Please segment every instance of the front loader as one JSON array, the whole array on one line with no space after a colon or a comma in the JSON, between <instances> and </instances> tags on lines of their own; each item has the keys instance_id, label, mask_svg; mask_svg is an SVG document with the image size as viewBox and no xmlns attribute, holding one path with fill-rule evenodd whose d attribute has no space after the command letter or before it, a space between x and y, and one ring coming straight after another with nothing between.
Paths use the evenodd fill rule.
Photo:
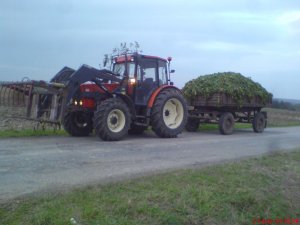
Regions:
<instances>
[{"instance_id":1,"label":"front loader","mask_svg":"<svg viewBox=\"0 0 300 225\"><path fill-rule=\"evenodd\" d=\"M111 70L99 70L83 64L77 71L66 66L54 76L50 82L30 81L18 83L2 83L0 87L0 105L20 105L21 100L26 107L27 111L26 117L36 120L62 124L65 130L72 136L86 136L94 131L100 138L107 141L121 140L127 133L134 134L140 134L150 126L159 137L168 138L176 137L183 130L187 120L187 108L185 100L180 90L174 86L170 79L170 64L171 58L166 59L134 53L134 54L114 56L112 61Z\"/></svg>"}]
</instances>

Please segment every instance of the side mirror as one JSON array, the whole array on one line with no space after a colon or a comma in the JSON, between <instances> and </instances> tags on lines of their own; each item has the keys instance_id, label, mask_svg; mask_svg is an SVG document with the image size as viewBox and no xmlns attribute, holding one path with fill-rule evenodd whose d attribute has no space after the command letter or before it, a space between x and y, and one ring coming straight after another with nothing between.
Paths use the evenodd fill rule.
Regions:
<instances>
[{"instance_id":1,"label":"side mirror","mask_svg":"<svg viewBox=\"0 0 300 225\"><path fill-rule=\"evenodd\" d=\"M170 85L173 86L175 84L172 82L170 82Z\"/></svg>"},{"instance_id":2,"label":"side mirror","mask_svg":"<svg viewBox=\"0 0 300 225\"><path fill-rule=\"evenodd\" d=\"M173 69L169 72L171 73L175 73L175 70Z\"/></svg>"}]
</instances>

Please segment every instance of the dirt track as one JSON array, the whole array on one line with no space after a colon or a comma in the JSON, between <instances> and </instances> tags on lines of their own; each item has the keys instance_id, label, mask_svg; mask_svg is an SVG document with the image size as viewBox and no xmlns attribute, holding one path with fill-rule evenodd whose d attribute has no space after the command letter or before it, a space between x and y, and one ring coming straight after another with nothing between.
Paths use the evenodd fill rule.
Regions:
<instances>
[{"instance_id":1,"label":"dirt track","mask_svg":"<svg viewBox=\"0 0 300 225\"><path fill-rule=\"evenodd\" d=\"M0 200L5 201L26 194L57 190L64 190L72 187L121 179L125 179L135 176L173 169L187 167L198 166L262 154L274 151L286 151L300 147L300 127L290 127L288 128L269 128L262 134L256 134L249 130L240 130L230 136L221 136L217 132L184 133L175 139L159 139L150 132L140 137L130 136L121 142L103 142L96 137L78 138L66 137L7 138L0 140Z\"/></svg>"}]
</instances>

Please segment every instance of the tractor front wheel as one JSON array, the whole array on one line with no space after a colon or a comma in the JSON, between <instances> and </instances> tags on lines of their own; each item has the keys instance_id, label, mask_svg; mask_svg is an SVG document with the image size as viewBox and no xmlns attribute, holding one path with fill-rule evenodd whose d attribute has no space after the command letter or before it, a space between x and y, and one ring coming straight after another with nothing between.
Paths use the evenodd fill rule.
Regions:
<instances>
[{"instance_id":1,"label":"tractor front wheel","mask_svg":"<svg viewBox=\"0 0 300 225\"><path fill-rule=\"evenodd\" d=\"M63 124L63 126L65 130L68 133L73 136L87 136L91 133L93 129L92 118L92 114L90 113L80 111L76 112L67 112L64 117Z\"/></svg>"},{"instance_id":2,"label":"tractor front wheel","mask_svg":"<svg viewBox=\"0 0 300 225\"><path fill-rule=\"evenodd\" d=\"M130 125L131 119L130 112L126 104L122 100L115 98L111 98L104 100L100 105L99 104L95 113L94 121L96 134L103 140L108 141L117 141L123 138L128 132Z\"/></svg>"},{"instance_id":3,"label":"tractor front wheel","mask_svg":"<svg viewBox=\"0 0 300 225\"><path fill-rule=\"evenodd\" d=\"M178 134L182 132L186 124L187 118L187 106L185 100L180 91L173 89L166 89L161 91L161 92L157 97L152 108L151 117L151 121L152 129L156 134L157 136L165 138L172 138L177 137Z\"/></svg>"}]
</instances>

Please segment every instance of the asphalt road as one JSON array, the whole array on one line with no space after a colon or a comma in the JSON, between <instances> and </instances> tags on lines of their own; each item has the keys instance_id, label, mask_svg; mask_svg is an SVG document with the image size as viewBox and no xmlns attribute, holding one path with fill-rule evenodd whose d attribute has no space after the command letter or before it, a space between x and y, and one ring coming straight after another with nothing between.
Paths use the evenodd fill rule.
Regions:
<instances>
[{"instance_id":1,"label":"asphalt road","mask_svg":"<svg viewBox=\"0 0 300 225\"><path fill-rule=\"evenodd\" d=\"M160 139L150 132L140 136L128 136L125 140L117 142L104 142L95 137L76 138L72 137L43 137L21 138L6 138L0 140L0 201L6 201L23 195L51 191L62 190L83 185L107 182L113 180L125 179L141 175L179 168L199 166L263 154L275 151L288 151L300 147L300 127L290 127L286 128L269 128L262 134L253 133L252 130L237 130L234 135L228 136L219 135L217 131L213 132L184 133L175 139Z\"/></svg>"}]
</instances>

